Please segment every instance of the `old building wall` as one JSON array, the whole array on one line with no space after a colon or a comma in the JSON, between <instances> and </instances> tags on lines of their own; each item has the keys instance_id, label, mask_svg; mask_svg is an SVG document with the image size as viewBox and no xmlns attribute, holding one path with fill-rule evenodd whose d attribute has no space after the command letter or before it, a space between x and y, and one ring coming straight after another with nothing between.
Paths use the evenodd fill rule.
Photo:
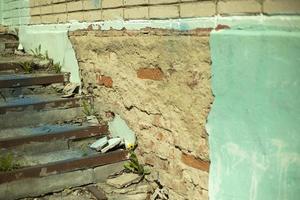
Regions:
<instances>
[{"instance_id":1,"label":"old building wall","mask_svg":"<svg viewBox=\"0 0 300 200\"><path fill-rule=\"evenodd\" d=\"M158 174L158 179L163 186L170 190L170 199L208 199L208 182L209 160L208 136L205 130L206 119L213 99L210 83L211 78L209 40L207 31L201 31L185 35L180 32L158 30L150 29L139 32L121 31L77 31L71 34L70 38L75 49L81 74L84 93L89 84L93 85L96 98L95 105L105 119L106 114L112 112L121 116L136 134L138 139L138 154L142 162L152 167L152 175Z\"/></svg>"},{"instance_id":2,"label":"old building wall","mask_svg":"<svg viewBox=\"0 0 300 200\"><path fill-rule=\"evenodd\" d=\"M74 21L105 21L110 20L163 19L185 18L198 17L209 17L217 15L221 15L225 16L232 15L258 15L262 13L269 15L278 14L300 14L300 2L297 0L71 0L30 0L30 13L31 19L30 24L51 23L64 23Z\"/></svg>"}]
</instances>

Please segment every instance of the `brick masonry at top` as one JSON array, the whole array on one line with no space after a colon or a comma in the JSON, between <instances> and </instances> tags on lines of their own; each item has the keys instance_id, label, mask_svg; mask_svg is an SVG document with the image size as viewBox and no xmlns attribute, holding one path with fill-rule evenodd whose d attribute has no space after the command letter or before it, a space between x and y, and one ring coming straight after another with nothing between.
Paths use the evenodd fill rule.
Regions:
<instances>
[{"instance_id":1,"label":"brick masonry at top","mask_svg":"<svg viewBox=\"0 0 300 200\"><path fill-rule=\"evenodd\" d=\"M249 15L270 14L300 14L300 1L296 0L30 0L30 6L31 24L52 23L65 23L72 20L93 22L94 21L119 20L146 19L166 19L179 18L202 17L209 17L217 15L221 15L225 16L230 15Z\"/></svg>"}]
</instances>

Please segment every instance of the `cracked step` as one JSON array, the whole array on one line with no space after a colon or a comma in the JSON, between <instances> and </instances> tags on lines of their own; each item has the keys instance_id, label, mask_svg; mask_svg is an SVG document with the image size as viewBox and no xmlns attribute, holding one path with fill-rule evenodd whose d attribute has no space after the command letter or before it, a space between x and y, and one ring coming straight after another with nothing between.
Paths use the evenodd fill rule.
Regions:
<instances>
[{"instance_id":1,"label":"cracked step","mask_svg":"<svg viewBox=\"0 0 300 200\"><path fill-rule=\"evenodd\" d=\"M3 129L8 128L30 126L44 124L55 124L58 122L72 121L75 119L84 117L83 109L80 102L82 98L78 97L73 98L69 98L65 99L63 98L54 99L47 101L37 101L29 103L23 103L14 105L4 104L0 108L1 112L0 117L0 127Z\"/></svg>"},{"instance_id":2,"label":"cracked step","mask_svg":"<svg viewBox=\"0 0 300 200\"><path fill-rule=\"evenodd\" d=\"M36 127L26 127L11 129L4 129L0 130L0 149L3 148L5 149L15 147L22 145L32 145L37 144L42 146L43 144L46 145L46 143L54 142L56 140L70 140L87 138L91 137L100 136L108 133L108 127L105 125L94 126L82 125L83 126L75 125L70 125L64 124L66 125L47 125Z\"/></svg>"},{"instance_id":3,"label":"cracked step","mask_svg":"<svg viewBox=\"0 0 300 200\"><path fill-rule=\"evenodd\" d=\"M5 74L0 76L0 88L11 88L28 86L37 85L47 85L55 83L64 83L64 75L62 74L9 74Z\"/></svg>"},{"instance_id":4,"label":"cracked step","mask_svg":"<svg viewBox=\"0 0 300 200\"><path fill-rule=\"evenodd\" d=\"M7 172L0 172L0 199L12 200L27 197L33 197L56 191L60 191L68 187L73 187L85 185L105 180L109 174L119 172L123 167L123 162L129 159L128 151L122 150L118 150L103 154L97 153L81 157L75 153L72 158L57 161L14 170ZM71 153L65 155L71 156Z\"/></svg>"}]
</instances>

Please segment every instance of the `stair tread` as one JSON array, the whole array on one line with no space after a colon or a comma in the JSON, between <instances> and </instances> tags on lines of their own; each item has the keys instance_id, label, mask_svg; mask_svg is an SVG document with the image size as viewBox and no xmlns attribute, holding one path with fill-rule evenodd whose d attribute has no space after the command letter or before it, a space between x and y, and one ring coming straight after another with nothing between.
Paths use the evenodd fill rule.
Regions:
<instances>
[{"instance_id":1,"label":"stair tread","mask_svg":"<svg viewBox=\"0 0 300 200\"><path fill-rule=\"evenodd\" d=\"M1 56L0 59L0 67L7 65L5 64L10 64L15 63L17 64L21 62L32 61L33 57L34 56L19 56L13 55L15 56Z\"/></svg>"},{"instance_id":2,"label":"stair tread","mask_svg":"<svg viewBox=\"0 0 300 200\"><path fill-rule=\"evenodd\" d=\"M36 104L40 104L40 103L56 101L62 100L66 100L74 99L74 97L68 98L63 98L57 94L41 94L37 95L29 95L18 97L10 97L6 98L6 101L2 100L1 102L0 100L0 108L6 107L21 106L31 105Z\"/></svg>"},{"instance_id":3,"label":"stair tread","mask_svg":"<svg viewBox=\"0 0 300 200\"><path fill-rule=\"evenodd\" d=\"M48 73L36 73L34 74L4 74L0 75L0 88L20 87L35 85L45 85L55 83L60 83L64 82L64 75L62 74Z\"/></svg>"},{"instance_id":4,"label":"stair tread","mask_svg":"<svg viewBox=\"0 0 300 200\"><path fill-rule=\"evenodd\" d=\"M12 128L4 129L0 130L0 140L11 139L22 137L36 136L41 135L50 134L63 133L63 132L79 130L87 129L92 126L90 126L86 124L82 125L76 124L44 124L46 125L36 126L22 127L16 128Z\"/></svg>"},{"instance_id":5,"label":"stair tread","mask_svg":"<svg viewBox=\"0 0 300 200\"><path fill-rule=\"evenodd\" d=\"M42 164L33 165L35 166L26 167L6 172L0 172L0 184L22 179L27 178L33 178L53 175L73 171L83 169L93 168L96 167L128 160L128 151L124 150L117 150L109 152L103 154L101 153L91 153L86 156L80 156L73 152L69 152L69 156L74 153L73 157L71 158L61 160L57 157L48 163ZM58 161L53 161L56 159Z\"/></svg>"},{"instance_id":6,"label":"stair tread","mask_svg":"<svg viewBox=\"0 0 300 200\"><path fill-rule=\"evenodd\" d=\"M19 79L27 79L40 77L57 76L63 76L63 74L49 73L34 73L32 74L6 74L0 75L0 79L1 81L5 81Z\"/></svg>"},{"instance_id":7,"label":"stair tread","mask_svg":"<svg viewBox=\"0 0 300 200\"><path fill-rule=\"evenodd\" d=\"M37 165L47 164L50 163L57 162L65 160L76 159L86 156L94 155L94 154L98 152L90 151L84 151L80 149L66 149L68 150L63 150L51 152L44 153L31 155L26 155L21 157L18 161L21 165L22 166L27 167Z\"/></svg>"}]
</instances>

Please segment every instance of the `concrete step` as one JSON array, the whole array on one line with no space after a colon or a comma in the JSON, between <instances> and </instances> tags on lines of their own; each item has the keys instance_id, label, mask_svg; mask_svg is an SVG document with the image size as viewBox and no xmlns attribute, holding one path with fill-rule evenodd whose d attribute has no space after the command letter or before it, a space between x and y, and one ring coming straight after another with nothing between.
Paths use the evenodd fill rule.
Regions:
<instances>
[{"instance_id":1,"label":"concrete step","mask_svg":"<svg viewBox=\"0 0 300 200\"><path fill-rule=\"evenodd\" d=\"M29 126L37 125L42 124L54 124L58 123L62 124L66 121L71 121L78 118L84 118L83 110L81 106L81 97L67 98L59 98L51 97L43 98L39 96L34 98L31 96L32 98L25 99L23 98L17 99L13 101L2 102L0 105L0 126L2 129Z\"/></svg>"},{"instance_id":2,"label":"concrete step","mask_svg":"<svg viewBox=\"0 0 300 200\"><path fill-rule=\"evenodd\" d=\"M80 149L65 149L67 150L62 150L49 152L36 154L24 155L19 155L15 158L19 164L21 168L47 164L61 161L79 159L84 157L85 156L89 156L94 155L98 152L92 151L84 151Z\"/></svg>"},{"instance_id":3,"label":"concrete step","mask_svg":"<svg viewBox=\"0 0 300 200\"><path fill-rule=\"evenodd\" d=\"M47 85L55 83L62 83L66 80L64 80L64 75L62 74L9 74L11 75L6 74L0 76L0 88L11 88L28 86L37 85Z\"/></svg>"},{"instance_id":4,"label":"concrete step","mask_svg":"<svg viewBox=\"0 0 300 200\"><path fill-rule=\"evenodd\" d=\"M45 94L49 95L54 95L58 93L56 89L58 85L61 88L65 87L63 83L55 83L57 84L45 85L39 85L23 87L11 88L0 88L0 94L1 94L0 98L0 102L4 102L6 100L2 98L4 97L7 98L12 97L17 98L28 95L41 95Z\"/></svg>"},{"instance_id":5,"label":"concrete step","mask_svg":"<svg viewBox=\"0 0 300 200\"><path fill-rule=\"evenodd\" d=\"M29 64L32 69L32 73L43 73L54 72L53 67L51 68L52 61L48 59L39 58L39 57L31 55L26 54L24 55L17 55L13 54L9 55L9 54L5 56L4 55L0 56L0 75L2 74L6 74L23 73L25 72L23 68L25 64Z\"/></svg>"},{"instance_id":6,"label":"concrete step","mask_svg":"<svg viewBox=\"0 0 300 200\"><path fill-rule=\"evenodd\" d=\"M123 169L124 161L111 164L104 165L92 168L73 171L46 176L42 177L23 179L13 181L1 184L0 187L0 199L7 200L11 200L23 198L30 199L36 197L42 196L46 194L54 192L58 192L68 188L83 186L94 183L105 182L108 176L111 174L118 172Z\"/></svg>"},{"instance_id":7,"label":"concrete step","mask_svg":"<svg viewBox=\"0 0 300 200\"><path fill-rule=\"evenodd\" d=\"M4 41L0 42L0 53L3 54L13 54L16 49L18 48L19 43L18 41L6 40L8 41Z\"/></svg>"},{"instance_id":8,"label":"concrete step","mask_svg":"<svg viewBox=\"0 0 300 200\"><path fill-rule=\"evenodd\" d=\"M15 97L9 97L4 100L0 101L0 115L2 115L11 112L19 112L31 110L34 111L45 110L49 110L53 108L68 108L79 107L81 104L81 98L79 97L65 98L61 98L60 96L56 95L25 95L27 96Z\"/></svg>"},{"instance_id":9,"label":"concrete step","mask_svg":"<svg viewBox=\"0 0 300 200\"><path fill-rule=\"evenodd\" d=\"M4 32L0 32L0 44L1 42L10 41L18 41L18 37L15 35L10 33Z\"/></svg>"},{"instance_id":10,"label":"concrete step","mask_svg":"<svg viewBox=\"0 0 300 200\"><path fill-rule=\"evenodd\" d=\"M63 140L67 141L70 140L87 138L92 137L100 137L100 136L108 133L108 128L106 125L92 126L87 125L65 124L61 125L55 124L53 125L49 124L44 126L34 127L25 127L8 129L4 129L0 130L0 149L4 149L19 148L23 151L28 148L25 147L30 145L30 149L35 149L34 147L46 145L50 147L52 143L57 140ZM37 150L40 148L36 148Z\"/></svg>"},{"instance_id":11,"label":"concrete step","mask_svg":"<svg viewBox=\"0 0 300 200\"><path fill-rule=\"evenodd\" d=\"M120 166L118 163L123 161L128 160L128 152L123 150L119 150L103 154L97 153L90 154L86 156L80 156L80 152L70 151L58 152L52 157L48 155L43 157L35 157L35 160L39 160L42 164L26 167L11 171L5 172L0 172L0 199L4 199L8 200L32 196L36 196L50 192L62 190L69 187L84 185L101 181L101 179L106 178L111 173L122 168L122 162ZM48 161L43 159L45 158L53 158L52 162L44 163ZM113 165L115 162L118 166Z\"/></svg>"},{"instance_id":12,"label":"concrete step","mask_svg":"<svg viewBox=\"0 0 300 200\"><path fill-rule=\"evenodd\" d=\"M0 59L0 73L3 73L4 71L8 71L12 73L13 72L21 72L23 71L21 66L20 63L29 62L31 62L34 58L31 56L19 56L16 55L12 56L2 56Z\"/></svg>"}]
</instances>

